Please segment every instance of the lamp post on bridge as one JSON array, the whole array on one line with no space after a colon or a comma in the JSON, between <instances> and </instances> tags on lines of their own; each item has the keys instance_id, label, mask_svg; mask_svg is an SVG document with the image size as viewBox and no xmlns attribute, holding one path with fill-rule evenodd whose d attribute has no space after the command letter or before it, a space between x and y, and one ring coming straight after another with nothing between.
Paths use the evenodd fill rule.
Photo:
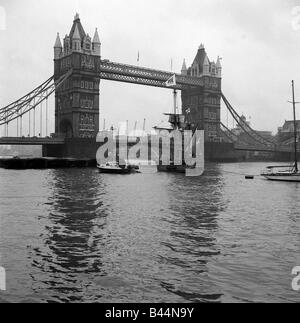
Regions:
<instances>
[{"instance_id":1,"label":"lamp post on bridge","mask_svg":"<svg viewBox=\"0 0 300 323\"><path fill-rule=\"evenodd\" d=\"M34 101L33 115L33 137L35 137L35 120L36 122L35 118L36 120L35 115L35 97L34 99L33 103Z\"/></svg>"},{"instance_id":2,"label":"lamp post on bridge","mask_svg":"<svg viewBox=\"0 0 300 323\"><path fill-rule=\"evenodd\" d=\"M43 110L42 112L43 108L43 104L41 101L40 108L40 137L42 137L43 125Z\"/></svg>"},{"instance_id":3,"label":"lamp post on bridge","mask_svg":"<svg viewBox=\"0 0 300 323\"><path fill-rule=\"evenodd\" d=\"M48 135L48 93L45 94L47 95L46 102L46 138Z\"/></svg>"},{"instance_id":4,"label":"lamp post on bridge","mask_svg":"<svg viewBox=\"0 0 300 323\"><path fill-rule=\"evenodd\" d=\"M21 110L20 119L20 137L24 136L23 135L23 126L22 121L23 123L22 111L22 107L21 109L20 112Z\"/></svg>"}]
</instances>

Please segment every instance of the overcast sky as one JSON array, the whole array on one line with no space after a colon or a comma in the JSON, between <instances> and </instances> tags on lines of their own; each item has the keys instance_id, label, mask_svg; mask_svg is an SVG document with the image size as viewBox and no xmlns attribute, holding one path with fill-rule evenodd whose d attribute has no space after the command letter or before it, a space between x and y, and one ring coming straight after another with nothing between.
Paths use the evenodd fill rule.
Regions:
<instances>
[{"instance_id":1,"label":"overcast sky","mask_svg":"<svg viewBox=\"0 0 300 323\"><path fill-rule=\"evenodd\" d=\"M292 110L287 101L291 96L290 81L295 78L297 96L300 101L300 32L293 22L292 10L300 1L286 0L146 0L21 0L0 0L0 7L4 8L6 15L6 29L0 31L0 103L1 107L17 99L31 90L53 74L53 47L57 31L63 36L70 31L75 13L78 11L85 31L93 36L94 30L98 26L102 45L102 54L103 58L122 63L136 64L138 50L140 54L140 65L159 69L170 70L171 58L174 62L174 69L179 72L184 58L191 64L200 43L204 43L207 53L212 61L219 55L223 58L223 92L238 112L252 117L252 126L259 130L276 130L285 120L292 118ZM172 110L172 92L168 90L104 81L101 85L101 119L106 118L109 125L128 120L133 126L135 119L142 123L146 117L148 129L163 120L162 113ZM222 118L226 123L226 111L222 109ZM52 105L52 128L54 110Z\"/></svg>"}]
</instances>

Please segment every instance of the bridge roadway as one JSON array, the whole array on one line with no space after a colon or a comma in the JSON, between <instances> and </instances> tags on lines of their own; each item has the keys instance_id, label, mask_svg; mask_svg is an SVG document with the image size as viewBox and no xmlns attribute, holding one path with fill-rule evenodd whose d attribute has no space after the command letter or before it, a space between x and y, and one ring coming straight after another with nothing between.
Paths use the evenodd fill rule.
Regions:
<instances>
[{"instance_id":1,"label":"bridge roadway","mask_svg":"<svg viewBox=\"0 0 300 323\"><path fill-rule=\"evenodd\" d=\"M38 145L65 145L65 138L37 137L0 137L0 145L33 145L31 146ZM279 152L288 153L293 151L293 147L273 146L253 145L246 145L235 143L234 148L235 150L244 151L272 152ZM300 148L298 148L298 152L300 152Z\"/></svg>"},{"instance_id":2,"label":"bridge roadway","mask_svg":"<svg viewBox=\"0 0 300 323\"><path fill-rule=\"evenodd\" d=\"M64 138L60 138L40 137L1 137L0 140L0 145L63 145L65 142Z\"/></svg>"},{"instance_id":3,"label":"bridge roadway","mask_svg":"<svg viewBox=\"0 0 300 323\"><path fill-rule=\"evenodd\" d=\"M112 62L108 60L102 60L100 66L100 78L104 80L108 80L120 82L130 83L143 85L164 88L168 88L173 89L182 90L188 87L204 87L204 77L193 77L185 75L178 74L170 72L158 70L142 67L123 64ZM176 84L168 87L165 82L175 74L176 76Z\"/></svg>"}]
</instances>

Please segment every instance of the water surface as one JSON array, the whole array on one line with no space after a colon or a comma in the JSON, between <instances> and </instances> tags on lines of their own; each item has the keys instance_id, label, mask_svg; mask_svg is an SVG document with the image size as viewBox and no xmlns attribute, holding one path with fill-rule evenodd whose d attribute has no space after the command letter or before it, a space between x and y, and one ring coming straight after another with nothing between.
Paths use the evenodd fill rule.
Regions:
<instances>
[{"instance_id":1,"label":"water surface","mask_svg":"<svg viewBox=\"0 0 300 323\"><path fill-rule=\"evenodd\" d=\"M258 163L237 164L210 164L203 177L189 178L179 174L156 173L154 169L145 169L143 173L127 176L98 174L96 169L36 170L17 171L0 169L0 249L1 253L0 264L7 270L7 292L0 292L0 301L15 302L269 302L300 302L300 294L291 290L292 268L300 263L300 185L296 183L283 183L269 182L259 178L249 181L234 173L247 174L258 174L265 165Z\"/></svg>"}]
</instances>

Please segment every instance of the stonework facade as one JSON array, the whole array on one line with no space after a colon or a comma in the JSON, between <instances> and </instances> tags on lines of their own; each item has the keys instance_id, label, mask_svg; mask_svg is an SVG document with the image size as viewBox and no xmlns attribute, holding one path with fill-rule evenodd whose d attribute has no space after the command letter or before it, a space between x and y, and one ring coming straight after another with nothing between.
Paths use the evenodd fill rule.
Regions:
<instances>
[{"instance_id":1,"label":"stonework facade","mask_svg":"<svg viewBox=\"0 0 300 323\"><path fill-rule=\"evenodd\" d=\"M54 48L54 76L56 81L68 71L72 69L72 74L64 84L56 90L55 101L55 134L62 135L68 138L92 138L96 137L99 130L99 94L100 79L99 75L101 54L101 46L97 29L96 30L93 39L85 32L80 21L79 15L76 15L69 35L66 35L63 47L58 34Z\"/></svg>"},{"instance_id":2,"label":"stonework facade","mask_svg":"<svg viewBox=\"0 0 300 323\"><path fill-rule=\"evenodd\" d=\"M202 78L204 84L202 88L190 88L182 91L182 109L187 121L191 124L194 130L205 130L205 142L221 142L220 133L221 105L221 92L222 70L220 59L219 56L216 63L209 60L203 45L202 44L199 48L193 63L190 68L186 68L186 62L184 61L181 73L185 75Z\"/></svg>"}]
</instances>

